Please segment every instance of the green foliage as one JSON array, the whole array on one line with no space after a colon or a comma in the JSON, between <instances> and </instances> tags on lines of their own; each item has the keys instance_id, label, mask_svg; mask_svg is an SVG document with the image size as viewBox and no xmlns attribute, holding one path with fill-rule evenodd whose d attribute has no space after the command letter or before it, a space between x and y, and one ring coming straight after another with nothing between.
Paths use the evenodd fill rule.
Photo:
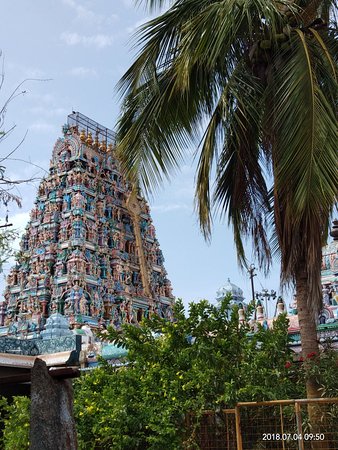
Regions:
<instances>
[{"instance_id":1,"label":"green foliage","mask_svg":"<svg viewBox=\"0 0 338 450\"><path fill-rule=\"evenodd\" d=\"M337 375L338 361L337 351L331 348L327 348L320 356L319 360L317 364L317 378L321 384L321 388L322 396L327 397L334 397L338 395L338 379Z\"/></svg>"},{"instance_id":2,"label":"green foliage","mask_svg":"<svg viewBox=\"0 0 338 450\"><path fill-rule=\"evenodd\" d=\"M107 339L128 349L128 365L117 370L105 367L93 371L75 383L75 413L77 419L80 449L160 449L180 449L184 441L193 442L193 432L202 410L231 407L238 401L299 397L301 391L298 384L288 377L289 370L284 365L292 357L287 345L287 319L282 315L276 322L273 330L260 329L252 336L247 326L238 326L238 314L236 310L228 318L228 298L218 308L205 301L190 305L187 318L182 303L178 301L175 308L176 322L169 322L157 317L144 321L141 327L125 325L122 333L111 329ZM185 421L187 412L194 412L190 429L186 430Z\"/></svg>"},{"instance_id":3,"label":"green foliage","mask_svg":"<svg viewBox=\"0 0 338 450\"><path fill-rule=\"evenodd\" d=\"M9 404L5 398L0 398L1 419L3 423L3 450L29 450L30 402L29 397L19 396L17 397L13 397L13 401Z\"/></svg>"},{"instance_id":4,"label":"green foliage","mask_svg":"<svg viewBox=\"0 0 338 450\"><path fill-rule=\"evenodd\" d=\"M338 161L337 144L337 0L137 0L152 10L169 6L138 29L136 36L140 51L134 62L121 79L118 87L123 101L117 136L117 148L122 168L133 182L141 186L146 193L155 190L164 179L170 179L193 149L197 165L195 199L201 229L207 238L211 236L214 216L219 213L232 226L239 263L246 268L245 239L250 238L259 269L269 272L274 253L280 255L282 283L296 283L299 304L307 319L301 329L301 338L307 351L318 351L316 340L310 337L322 302L321 283L321 250L326 240L331 217L337 198Z\"/></svg>"},{"instance_id":5,"label":"green foliage","mask_svg":"<svg viewBox=\"0 0 338 450\"><path fill-rule=\"evenodd\" d=\"M245 341L246 348L244 352L245 357L241 367L241 376L243 377L237 395L239 401L249 401L270 400L288 398L303 398L305 394L304 389L304 381L291 376L287 368L287 361L293 359L292 352L288 347L288 337L287 332L288 324L288 320L285 315L281 315L274 323L273 329L265 330L260 325L258 331L249 339Z\"/></svg>"},{"instance_id":6,"label":"green foliage","mask_svg":"<svg viewBox=\"0 0 338 450\"><path fill-rule=\"evenodd\" d=\"M338 381L337 376L338 358L337 351L331 347L331 343L329 341L320 354L311 353L302 358L298 371L302 372L299 376L305 379L310 376L314 378L320 386L320 392L322 397L336 397L338 392Z\"/></svg>"},{"instance_id":7,"label":"green foliage","mask_svg":"<svg viewBox=\"0 0 338 450\"><path fill-rule=\"evenodd\" d=\"M233 227L239 259L245 266L243 237L251 236L260 267L270 268L271 251L266 230L270 222L270 214L274 215L273 227L282 255L282 274L286 280L293 280L301 247L310 268L310 286L318 284L317 253L327 232L329 217L336 199L337 160L336 141L337 68L336 63L336 0L301 1L249 0L208 0L190 1L138 0L152 10L167 5L167 9L140 27L136 35L140 51L134 62L120 80L119 89L124 100L118 127L118 147L123 167L130 177L138 181L145 191L152 190L180 166L188 149L196 148L197 171L196 182L196 203L202 230L208 236L211 231L211 213L218 210L227 215ZM271 173L274 183L270 193ZM217 166L215 181L212 174Z\"/></svg>"},{"instance_id":8,"label":"green foliage","mask_svg":"<svg viewBox=\"0 0 338 450\"><path fill-rule=\"evenodd\" d=\"M336 372L337 366L337 353L328 347L320 356L309 354L304 361L294 362L293 353L288 347L287 320L283 314L275 321L273 329L260 328L253 334L247 326L238 325L238 312L236 307L229 318L228 313L229 297L217 307L203 301L189 306L189 312L186 317L181 300L175 306L175 322L169 322L157 317L145 320L141 327L125 325L122 332L110 329L104 338L128 349L126 364L117 370L107 364L84 375L74 382L75 393L74 408L80 450L146 450L195 448L194 433L202 411L206 409L218 410L233 406L239 401L254 401L305 397L304 381L309 371L322 382L322 396L336 396L338 388ZM5 398L0 399L0 411L3 428L4 450L29 449L29 398L15 397L10 405ZM332 407L329 412L334 419L336 412Z\"/></svg>"}]
</instances>

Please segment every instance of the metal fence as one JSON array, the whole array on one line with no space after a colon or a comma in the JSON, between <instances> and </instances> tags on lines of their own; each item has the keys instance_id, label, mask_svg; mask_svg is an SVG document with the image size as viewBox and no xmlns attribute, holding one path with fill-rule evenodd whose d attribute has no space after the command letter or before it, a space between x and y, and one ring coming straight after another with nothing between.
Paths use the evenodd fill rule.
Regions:
<instances>
[{"instance_id":1,"label":"metal fence","mask_svg":"<svg viewBox=\"0 0 338 450\"><path fill-rule=\"evenodd\" d=\"M205 411L194 433L194 439L201 450L257 450L261 449L282 450L296 449L301 450L315 449L328 450L338 450L338 398L331 399L289 400L262 402L238 403L236 408L223 410L219 412L211 411ZM313 419L310 424L309 413Z\"/></svg>"}]
</instances>

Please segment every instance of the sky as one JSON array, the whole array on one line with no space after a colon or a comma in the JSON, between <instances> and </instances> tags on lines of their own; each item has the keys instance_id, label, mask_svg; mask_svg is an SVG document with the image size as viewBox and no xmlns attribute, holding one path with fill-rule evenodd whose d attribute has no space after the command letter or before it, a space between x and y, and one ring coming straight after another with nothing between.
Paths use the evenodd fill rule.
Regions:
<instances>
[{"instance_id":1,"label":"sky","mask_svg":"<svg viewBox=\"0 0 338 450\"><path fill-rule=\"evenodd\" d=\"M114 129L119 113L120 100L115 89L117 82L131 64L137 52L133 45L132 37L138 27L152 16L142 7L136 7L133 0L13 0L2 0L0 27L0 46L5 78L3 87L0 92L0 106L4 103L21 82L17 95L8 105L5 121L5 130L15 127L9 138L0 147L0 157L4 158L24 139L21 145L6 161L6 176L16 180L34 179L30 182L18 185L12 192L22 197L22 208L18 209L13 204L9 206L9 221L22 232L28 221L30 211L34 202L39 181L48 169L54 143L61 134L61 129L71 111L78 111L106 127ZM250 280L247 272L239 271L232 234L225 222L215 221L211 244L206 243L200 231L194 208L194 162L186 159L179 174L150 199L151 215L165 260L165 266L172 284L174 295L183 299L185 304L204 298L215 302L216 291L225 284L228 278L243 289L246 300L251 300ZM270 277L266 279L259 271L254 279L256 291L275 289L279 294L279 264L275 262ZM0 224L5 222L6 209L1 205L0 214ZM249 244L247 258L253 262ZM7 274L10 267L6 265L3 276ZM2 280L0 287L2 292L5 284Z\"/></svg>"}]
</instances>

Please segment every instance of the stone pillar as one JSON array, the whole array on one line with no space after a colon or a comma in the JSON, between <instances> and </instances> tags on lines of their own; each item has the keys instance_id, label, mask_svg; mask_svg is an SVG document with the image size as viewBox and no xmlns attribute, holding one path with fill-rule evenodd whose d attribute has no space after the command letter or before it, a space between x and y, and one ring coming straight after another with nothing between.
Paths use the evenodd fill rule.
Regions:
<instances>
[{"instance_id":1,"label":"stone pillar","mask_svg":"<svg viewBox=\"0 0 338 450\"><path fill-rule=\"evenodd\" d=\"M30 450L77 450L77 444L75 424L73 416L73 392L71 380L67 379L57 378L50 376L45 362L37 358L32 369L31 376L31 412L30 435Z\"/></svg>"}]
</instances>

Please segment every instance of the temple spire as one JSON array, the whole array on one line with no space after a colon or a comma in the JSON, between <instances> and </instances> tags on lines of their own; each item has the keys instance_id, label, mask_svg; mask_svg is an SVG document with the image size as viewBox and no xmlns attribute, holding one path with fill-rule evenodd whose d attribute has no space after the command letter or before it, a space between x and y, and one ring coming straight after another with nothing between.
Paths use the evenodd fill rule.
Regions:
<instances>
[{"instance_id":1,"label":"temple spire","mask_svg":"<svg viewBox=\"0 0 338 450\"><path fill-rule=\"evenodd\" d=\"M2 320L9 333L16 334L40 332L49 316L57 313L65 315L73 327L82 322L96 328L103 322L118 327L123 323L136 323L155 312L163 317L171 317L173 300L170 283L163 264L164 260L155 233L147 203L124 178L114 152L115 136L112 131L79 113L72 113L63 129L63 135L55 144L50 164L49 175L41 181L26 231L21 240L21 251L16 264L8 276Z\"/></svg>"}]
</instances>

